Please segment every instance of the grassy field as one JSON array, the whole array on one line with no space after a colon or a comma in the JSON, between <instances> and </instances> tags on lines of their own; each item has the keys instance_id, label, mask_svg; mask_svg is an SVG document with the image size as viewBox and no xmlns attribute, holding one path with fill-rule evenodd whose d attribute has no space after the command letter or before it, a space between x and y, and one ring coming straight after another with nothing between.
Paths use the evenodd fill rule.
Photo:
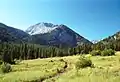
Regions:
<instances>
[{"instance_id":1,"label":"grassy field","mask_svg":"<svg viewBox=\"0 0 120 82\"><path fill-rule=\"evenodd\" d=\"M20 64L16 65L12 65L12 72L4 74L2 73L0 73L0 82L42 82L40 81L49 82L120 82L120 52L118 52L117 51L116 56L108 56L104 57L100 56L91 56L90 58L92 61L95 67L93 68L88 67L88 68L81 69L78 71L76 71L75 66L75 62L78 60L79 56L71 56L65 57L59 58L61 57L52 58L42 59L30 60L22 61ZM64 72L60 73L57 71L63 69L65 65L65 62L64 62L59 59L63 59L67 62L68 66ZM45 80L40 80L43 79Z\"/></svg>"},{"instance_id":2,"label":"grassy field","mask_svg":"<svg viewBox=\"0 0 120 82\"><path fill-rule=\"evenodd\" d=\"M118 52L117 51L116 56L108 56L110 57L106 56L107 57L97 56L91 57L91 59L92 61L95 66L94 68L88 68L90 67L82 69L81 69L77 72L75 68L75 64L74 66L75 63L79 57L80 56L65 57L64 59L69 62L69 66L70 64L68 71L59 76L55 77L51 79L46 80L45 82L52 82L54 80L56 82L120 82L120 53Z\"/></svg>"},{"instance_id":3,"label":"grassy field","mask_svg":"<svg viewBox=\"0 0 120 82\"><path fill-rule=\"evenodd\" d=\"M29 60L23 61L18 65L12 65L12 72L4 74L1 73L0 76L0 82L25 82L27 81L29 82L38 81L36 80L41 81L43 79L49 78L51 76L55 75L57 73L57 69L59 69L59 70L63 68L64 66L64 62L63 62L58 59L52 59L52 61L49 57L49 59L43 59Z\"/></svg>"}]
</instances>

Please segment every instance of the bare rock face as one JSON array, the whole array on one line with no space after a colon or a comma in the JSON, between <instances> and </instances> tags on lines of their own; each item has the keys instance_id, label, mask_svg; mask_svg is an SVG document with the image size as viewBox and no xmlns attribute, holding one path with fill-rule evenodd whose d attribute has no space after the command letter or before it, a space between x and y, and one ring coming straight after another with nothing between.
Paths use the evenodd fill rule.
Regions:
<instances>
[{"instance_id":1,"label":"bare rock face","mask_svg":"<svg viewBox=\"0 0 120 82\"><path fill-rule=\"evenodd\" d=\"M62 25L55 25L51 23L39 23L37 24L32 26L27 29L26 32L30 34L31 36L32 34L32 42L35 43L43 45L57 46L72 47L86 43L91 44L92 44L91 42L78 34L65 25L61 24Z\"/></svg>"}]
</instances>

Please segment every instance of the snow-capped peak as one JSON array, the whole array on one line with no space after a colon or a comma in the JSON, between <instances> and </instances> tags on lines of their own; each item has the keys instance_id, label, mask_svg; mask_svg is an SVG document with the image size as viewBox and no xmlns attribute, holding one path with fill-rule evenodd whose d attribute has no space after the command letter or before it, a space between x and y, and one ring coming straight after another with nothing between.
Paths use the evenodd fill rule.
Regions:
<instances>
[{"instance_id":1,"label":"snow-capped peak","mask_svg":"<svg viewBox=\"0 0 120 82\"><path fill-rule=\"evenodd\" d=\"M57 26L59 25L55 25L51 23L46 23L43 22L39 23L35 25L29 27L26 31L28 33L32 35L39 34L49 33L53 30L59 27Z\"/></svg>"}]
</instances>

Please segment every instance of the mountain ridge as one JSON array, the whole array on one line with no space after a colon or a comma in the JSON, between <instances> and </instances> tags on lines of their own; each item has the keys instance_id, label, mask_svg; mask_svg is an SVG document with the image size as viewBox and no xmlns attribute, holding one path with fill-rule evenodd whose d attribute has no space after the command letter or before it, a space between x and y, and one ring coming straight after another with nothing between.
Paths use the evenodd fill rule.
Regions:
<instances>
[{"instance_id":1,"label":"mountain ridge","mask_svg":"<svg viewBox=\"0 0 120 82\"><path fill-rule=\"evenodd\" d=\"M59 25L55 25L51 23L40 23L33 25L29 28L25 31L27 32L25 32L19 29L14 28L10 26L8 26L2 23L0 23L0 41L3 42L19 42L17 43L23 42L37 44L51 46L61 46L74 47L78 45L86 44L89 43L87 44L92 44L89 40L85 39L85 38L74 31L65 25L61 24ZM34 28L36 29L37 27L37 30L34 30ZM34 32L37 31L39 32ZM43 31L45 32L42 32Z\"/></svg>"},{"instance_id":2,"label":"mountain ridge","mask_svg":"<svg viewBox=\"0 0 120 82\"><path fill-rule=\"evenodd\" d=\"M38 23L34 25L33 25L27 29L30 29L26 31L26 32L30 34L30 32L33 38L33 44L34 42L36 43L44 45L54 45L58 46L60 45L73 47L79 45L85 44L87 43L92 44L89 40L85 39L85 38L74 31L67 26L63 24L57 25L50 23ZM42 31L46 30L44 29L48 30L45 32L40 32ZM35 32L36 28L38 28L37 31L38 32ZM50 28L52 29L49 29Z\"/></svg>"}]
</instances>

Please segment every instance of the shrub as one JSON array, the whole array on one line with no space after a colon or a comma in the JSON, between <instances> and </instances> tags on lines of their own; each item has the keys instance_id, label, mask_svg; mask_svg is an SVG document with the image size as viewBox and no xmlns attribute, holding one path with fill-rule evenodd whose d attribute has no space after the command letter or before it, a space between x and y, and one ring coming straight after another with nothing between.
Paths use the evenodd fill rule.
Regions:
<instances>
[{"instance_id":1,"label":"shrub","mask_svg":"<svg viewBox=\"0 0 120 82\"><path fill-rule=\"evenodd\" d=\"M101 51L99 50L94 50L89 53L93 56L96 56L101 55Z\"/></svg>"},{"instance_id":2,"label":"shrub","mask_svg":"<svg viewBox=\"0 0 120 82\"><path fill-rule=\"evenodd\" d=\"M76 69L78 69L88 67L92 67L93 65L91 60L90 59L83 56L81 56L77 62L75 64Z\"/></svg>"},{"instance_id":3,"label":"shrub","mask_svg":"<svg viewBox=\"0 0 120 82\"><path fill-rule=\"evenodd\" d=\"M0 66L2 64L2 60L0 60Z\"/></svg>"},{"instance_id":4,"label":"shrub","mask_svg":"<svg viewBox=\"0 0 120 82\"><path fill-rule=\"evenodd\" d=\"M60 62L64 62L64 59L59 59Z\"/></svg>"},{"instance_id":5,"label":"shrub","mask_svg":"<svg viewBox=\"0 0 120 82\"><path fill-rule=\"evenodd\" d=\"M111 49L106 49L101 52L101 56L110 56L115 55L115 51Z\"/></svg>"},{"instance_id":6,"label":"shrub","mask_svg":"<svg viewBox=\"0 0 120 82\"><path fill-rule=\"evenodd\" d=\"M12 71L12 69L11 65L7 63L3 63L1 66L1 70L3 73L7 73L11 71Z\"/></svg>"}]
</instances>

